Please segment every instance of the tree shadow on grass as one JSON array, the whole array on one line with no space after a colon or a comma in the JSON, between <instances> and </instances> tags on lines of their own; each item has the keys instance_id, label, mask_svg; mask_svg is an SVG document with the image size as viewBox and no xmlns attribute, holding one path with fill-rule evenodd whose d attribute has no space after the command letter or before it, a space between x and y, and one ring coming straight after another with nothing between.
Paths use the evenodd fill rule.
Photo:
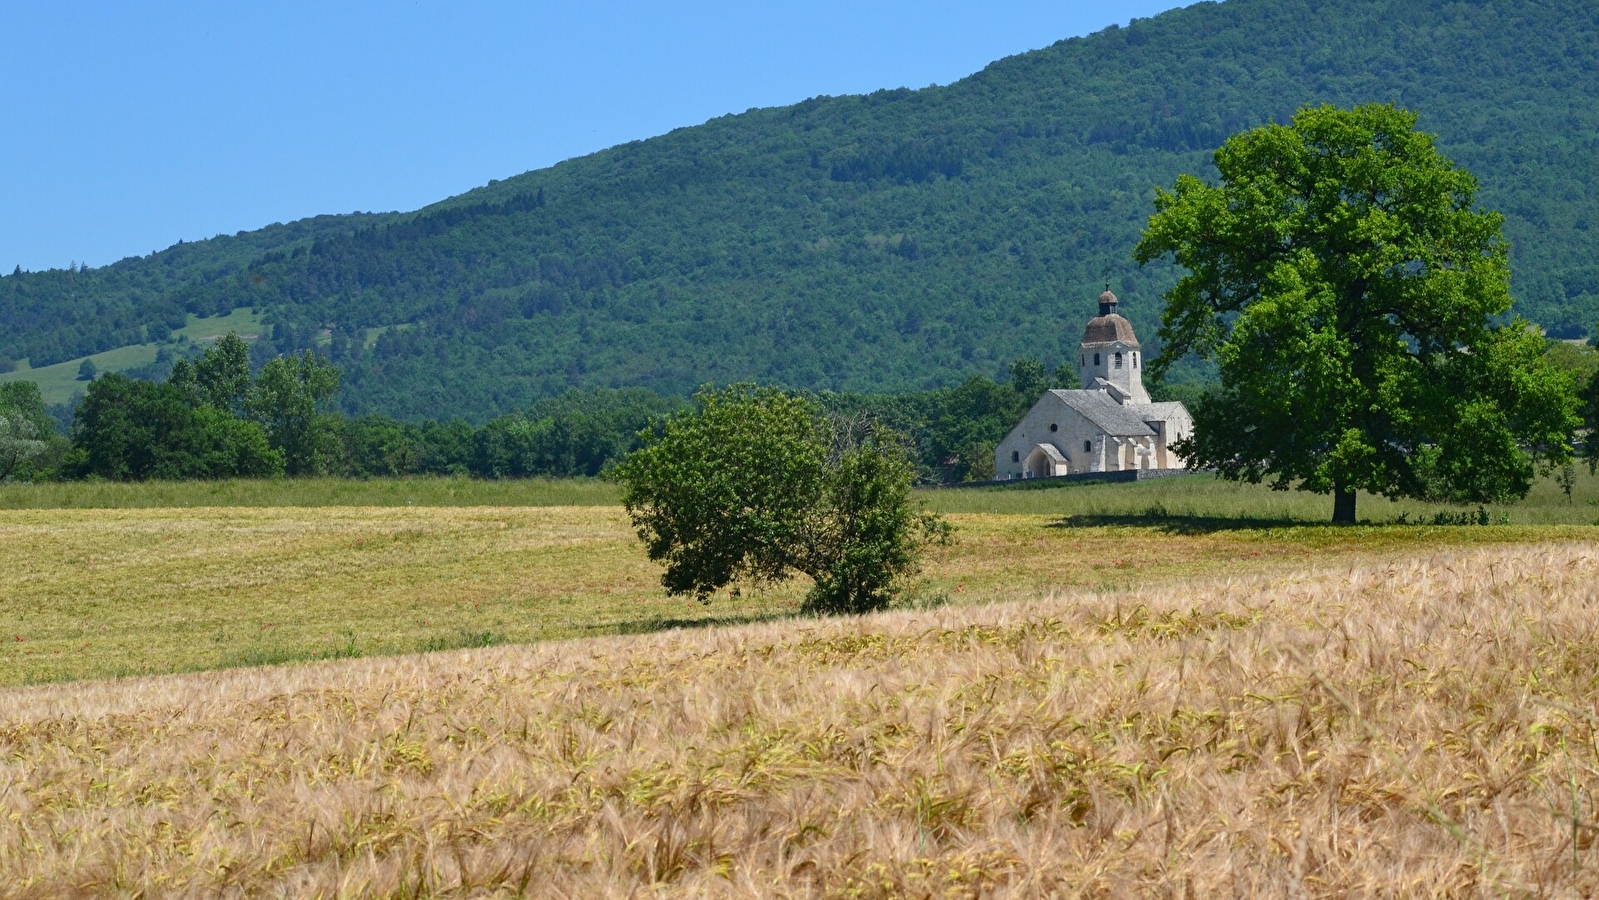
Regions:
<instances>
[{"instance_id":1,"label":"tree shadow on grass","mask_svg":"<svg viewBox=\"0 0 1599 900\"><path fill-rule=\"evenodd\" d=\"M1113 527L1128 527L1149 528L1176 535L1199 535L1233 531L1252 531L1311 526L1325 523L1277 517L1206 515L1168 513L1161 510L1152 510L1139 513L1113 514L1102 513L1068 516L1050 523L1045 527L1065 529Z\"/></svg>"},{"instance_id":2,"label":"tree shadow on grass","mask_svg":"<svg viewBox=\"0 0 1599 900\"><path fill-rule=\"evenodd\" d=\"M774 612L694 618L686 618L659 616L642 619L590 626L589 630L596 635L643 635L678 629L697 629L766 623L813 616L800 610L785 612Z\"/></svg>"}]
</instances>

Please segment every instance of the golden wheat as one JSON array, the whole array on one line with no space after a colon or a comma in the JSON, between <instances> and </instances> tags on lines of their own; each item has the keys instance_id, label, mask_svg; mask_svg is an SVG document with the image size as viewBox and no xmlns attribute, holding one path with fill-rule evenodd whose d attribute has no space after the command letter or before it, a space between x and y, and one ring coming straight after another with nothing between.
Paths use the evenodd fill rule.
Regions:
<instances>
[{"instance_id":1,"label":"golden wheat","mask_svg":"<svg viewBox=\"0 0 1599 900\"><path fill-rule=\"evenodd\" d=\"M1594 792L1598 790L1599 544L1454 549L1421 558L1111 593L1056 593L1025 602L282 667L0 691L0 893L18 897L119 896L1006 897L1085 896L1589 896L1599 891Z\"/></svg>"}]
</instances>

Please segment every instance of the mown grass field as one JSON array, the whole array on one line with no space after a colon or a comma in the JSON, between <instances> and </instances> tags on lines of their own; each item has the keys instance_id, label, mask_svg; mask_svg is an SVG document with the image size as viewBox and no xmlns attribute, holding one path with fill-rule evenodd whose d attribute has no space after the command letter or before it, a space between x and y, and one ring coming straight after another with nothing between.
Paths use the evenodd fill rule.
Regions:
<instances>
[{"instance_id":1,"label":"mown grass field","mask_svg":"<svg viewBox=\"0 0 1599 900\"><path fill-rule=\"evenodd\" d=\"M1010 602L449 652L7 690L0 694L0 892L10 896L605 897L1581 897L1599 894L1599 591L1599 542L1588 540L1459 548L1420 542L1393 559L1328 555L1253 576L1169 581L1112 592L1059 588ZM473 517L453 527L532 532ZM581 547L549 535L544 547Z\"/></svg>"},{"instance_id":2,"label":"mown grass field","mask_svg":"<svg viewBox=\"0 0 1599 900\"><path fill-rule=\"evenodd\" d=\"M344 657L381 655L787 618L796 615L805 588L801 582L717 597L708 605L665 596L608 483L576 481L481 482L422 478L398 481L288 481L139 485L75 484L0 488L0 545L7 549L0 587L0 685L152 674ZM1549 484L1511 514L1512 525L1486 527L1385 525L1338 529L1319 524L1325 499L1222 484L1208 477L1023 491L930 491L923 498L956 523L957 543L934 551L905 601L913 607L1025 600L1061 590L1102 589L1295 569L1344 559L1401 557L1459 545L1594 540L1599 528L1557 522L1592 521L1599 485L1585 473L1571 502Z\"/></svg>"}]
</instances>

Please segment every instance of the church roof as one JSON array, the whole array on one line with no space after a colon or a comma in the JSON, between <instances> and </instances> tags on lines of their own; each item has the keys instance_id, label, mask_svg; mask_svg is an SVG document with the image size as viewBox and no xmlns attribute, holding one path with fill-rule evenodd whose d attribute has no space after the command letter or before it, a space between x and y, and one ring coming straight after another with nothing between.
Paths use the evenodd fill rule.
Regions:
<instances>
[{"instance_id":1,"label":"church roof","mask_svg":"<svg viewBox=\"0 0 1599 900\"><path fill-rule=\"evenodd\" d=\"M1188 414L1185 406L1180 402L1172 401L1137 405L1136 410L1145 421L1153 421L1169 419Z\"/></svg>"},{"instance_id":2,"label":"church roof","mask_svg":"<svg viewBox=\"0 0 1599 900\"><path fill-rule=\"evenodd\" d=\"M1057 389L1050 392L1107 434L1118 437L1137 436L1151 436L1155 433L1134 408L1125 407L1115 402L1105 392L1086 390L1065 390Z\"/></svg>"},{"instance_id":3,"label":"church roof","mask_svg":"<svg viewBox=\"0 0 1599 900\"><path fill-rule=\"evenodd\" d=\"M1119 342L1135 347L1140 346L1131 323L1120 315L1113 312L1090 319L1081 342L1086 345Z\"/></svg>"}]
</instances>

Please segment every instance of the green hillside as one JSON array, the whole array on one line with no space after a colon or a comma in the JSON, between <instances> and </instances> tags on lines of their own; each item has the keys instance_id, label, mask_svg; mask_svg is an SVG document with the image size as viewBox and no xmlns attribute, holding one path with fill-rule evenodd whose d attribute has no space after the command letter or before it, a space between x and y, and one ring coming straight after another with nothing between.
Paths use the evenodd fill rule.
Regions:
<instances>
[{"instance_id":1,"label":"green hillside","mask_svg":"<svg viewBox=\"0 0 1599 900\"><path fill-rule=\"evenodd\" d=\"M1507 213L1519 310L1561 337L1583 334L1599 317L1599 5L1584 0L1231 0L1195 6L1006 59L950 86L828 98L721 118L498 182L407 215L328 217L180 247L92 271L20 273L0 278L0 356L43 365L150 339L150 331L182 324L182 314L260 308L270 328L260 352L320 345L346 370L345 406L407 417L490 416L575 386L643 386L677 392L706 381L754 378L800 387L880 392L947 384L1028 353L1052 364L1068 353L1107 276L1148 342L1169 272L1137 269L1128 258L1159 186L1209 166L1208 152L1233 131L1287 115L1305 103L1395 102L1416 110L1448 154L1481 177L1483 204Z\"/></svg>"},{"instance_id":2,"label":"green hillside","mask_svg":"<svg viewBox=\"0 0 1599 900\"><path fill-rule=\"evenodd\" d=\"M164 349L170 358L181 358L231 332L252 340L258 338L262 325L260 316L246 307L224 315L201 318L189 313L182 327L172 332L166 340L132 344L37 368L31 368L28 359L16 363L12 372L0 373L0 384L12 381L32 381L38 383L44 403L67 403L75 394L86 390L86 380L79 377L82 358L88 359L99 373L138 371L157 362Z\"/></svg>"}]
</instances>

